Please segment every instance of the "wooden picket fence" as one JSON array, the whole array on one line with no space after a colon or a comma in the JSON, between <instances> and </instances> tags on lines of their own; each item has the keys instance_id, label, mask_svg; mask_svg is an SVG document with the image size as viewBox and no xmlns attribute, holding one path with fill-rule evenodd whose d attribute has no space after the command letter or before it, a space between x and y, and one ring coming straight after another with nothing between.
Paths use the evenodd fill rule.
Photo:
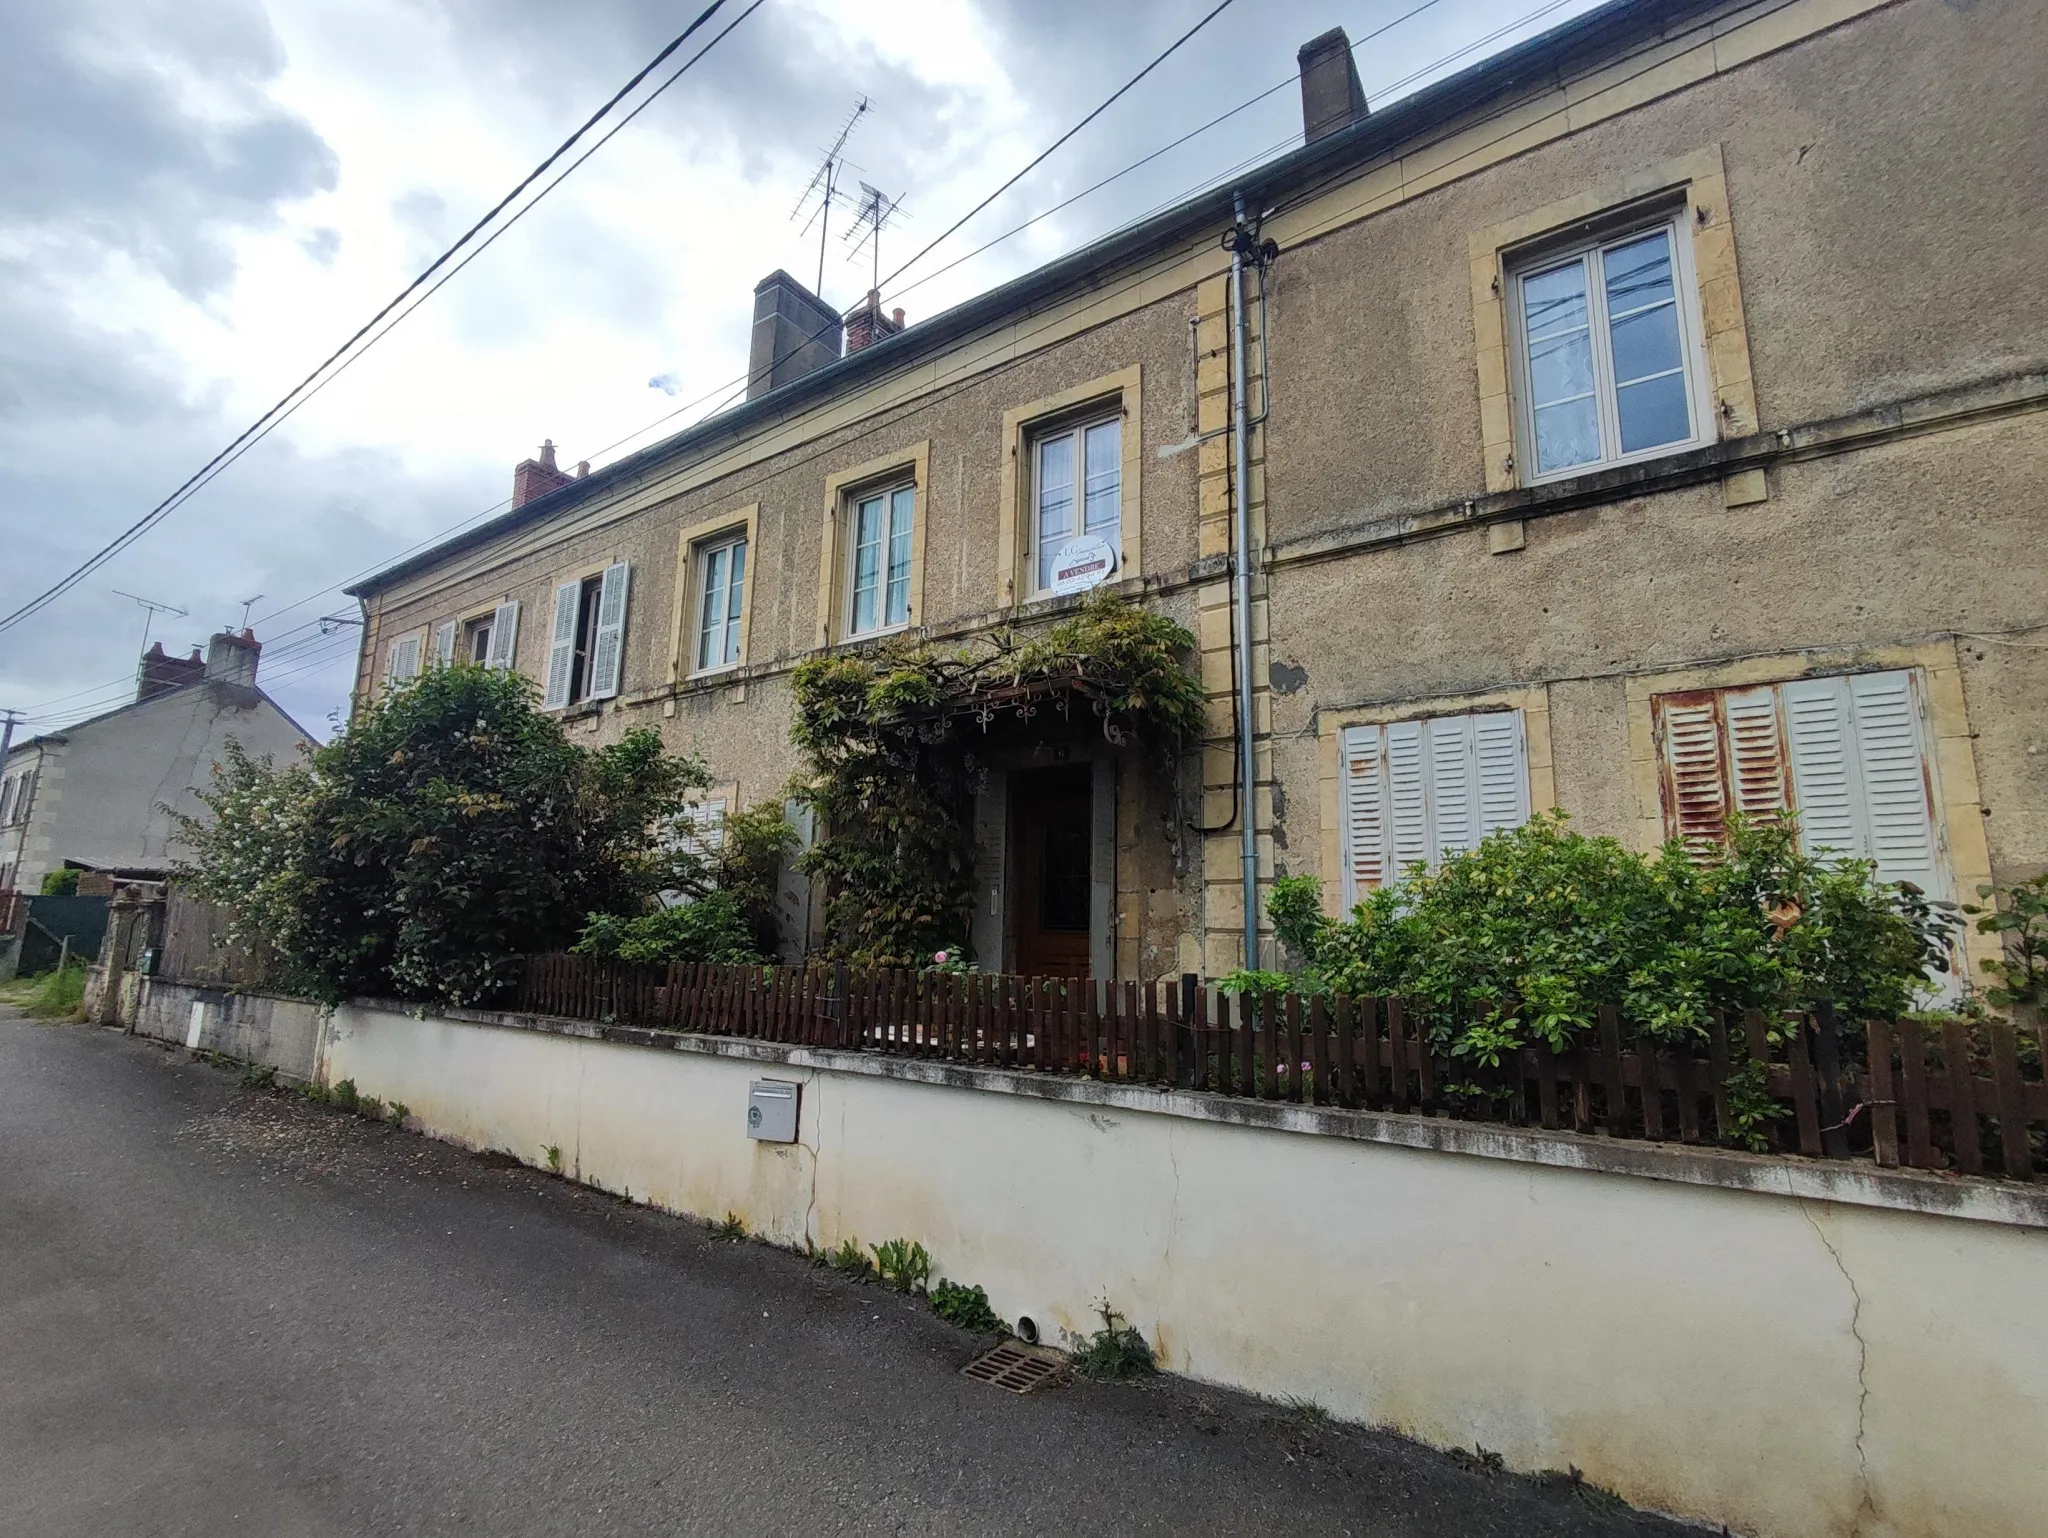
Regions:
<instances>
[{"instance_id":1,"label":"wooden picket fence","mask_svg":"<svg viewBox=\"0 0 2048 1538\"><path fill-rule=\"evenodd\" d=\"M1398 1112L1699 1145L1747 1146L1808 1156L2031 1180L2048 1162L2048 1030L1999 1022L1840 1022L1826 1005L1801 1015L1717 1017L1695 1048L1624 1044L1617 1013L1603 1009L1593 1043L1562 1052L1528 1046L1490 1067L1447 1056L1433 1045L1425 1022L1399 999L1226 995L1192 975L1146 983L844 968L629 964L570 954L530 958L516 1000L518 1010L627 1027L685 1031L1127 1082L1252 1099Z\"/></svg>"}]
</instances>

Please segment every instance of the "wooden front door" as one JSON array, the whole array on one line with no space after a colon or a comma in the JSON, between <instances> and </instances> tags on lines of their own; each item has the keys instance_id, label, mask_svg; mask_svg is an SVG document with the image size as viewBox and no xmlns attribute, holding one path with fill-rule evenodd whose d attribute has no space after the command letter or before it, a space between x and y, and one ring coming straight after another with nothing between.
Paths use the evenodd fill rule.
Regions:
<instances>
[{"instance_id":1,"label":"wooden front door","mask_svg":"<svg viewBox=\"0 0 2048 1538\"><path fill-rule=\"evenodd\" d=\"M1017 972L1030 976L1087 977L1090 972L1091 851L1093 842L1091 768L1086 765L1015 774L1010 781L1010 868L1014 877L1011 924Z\"/></svg>"}]
</instances>

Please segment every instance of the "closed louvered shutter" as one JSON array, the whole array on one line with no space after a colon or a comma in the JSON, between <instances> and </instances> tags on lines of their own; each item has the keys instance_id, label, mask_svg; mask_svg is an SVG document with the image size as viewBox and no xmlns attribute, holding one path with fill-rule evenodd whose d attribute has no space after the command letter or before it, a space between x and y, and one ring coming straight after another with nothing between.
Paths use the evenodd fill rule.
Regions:
<instances>
[{"instance_id":1,"label":"closed louvered shutter","mask_svg":"<svg viewBox=\"0 0 2048 1538\"><path fill-rule=\"evenodd\" d=\"M1344 760L1341 790L1345 851L1345 905L1347 909L1367 892L1381 885L1387 878L1385 771L1382 728L1375 726L1348 727L1341 736L1340 749Z\"/></svg>"},{"instance_id":2,"label":"closed louvered shutter","mask_svg":"<svg viewBox=\"0 0 2048 1538\"><path fill-rule=\"evenodd\" d=\"M588 691L588 698L609 699L619 694L622 668L623 634L628 600L629 566L625 563L616 563L605 570L601 583L590 667L591 686Z\"/></svg>"},{"instance_id":3,"label":"closed louvered shutter","mask_svg":"<svg viewBox=\"0 0 2048 1538\"><path fill-rule=\"evenodd\" d=\"M1845 678L1797 679L1780 686L1790 741L1794 796L1802 845L1809 853L1863 858L1866 849L1858 807L1861 797L1848 690Z\"/></svg>"},{"instance_id":4,"label":"closed louvered shutter","mask_svg":"<svg viewBox=\"0 0 2048 1538\"><path fill-rule=\"evenodd\" d=\"M1767 687L1728 691L1720 698L1726 734L1726 761L1729 772L1729 803L1732 811L1755 820L1773 820L1782 814L1787 805L1787 771L1776 690Z\"/></svg>"},{"instance_id":5,"label":"closed louvered shutter","mask_svg":"<svg viewBox=\"0 0 2048 1538\"><path fill-rule=\"evenodd\" d=\"M409 681L417 677L421 669L421 656L422 636L412 633L393 642L388 655L387 672L387 681L394 684Z\"/></svg>"},{"instance_id":6,"label":"closed louvered shutter","mask_svg":"<svg viewBox=\"0 0 2048 1538\"><path fill-rule=\"evenodd\" d=\"M1342 737L1345 892L1347 906L1372 889L1398 878L1416 862L1435 867L1446 854L1472 851L1489 833L1522 825L1530 814L1525 730L1521 711L1497 711L1347 728Z\"/></svg>"},{"instance_id":7,"label":"closed louvered shutter","mask_svg":"<svg viewBox=\"0 0 2048 1538\"><path fill-rule=\"evenodd\" d=\"M1653 701L1654 723L1661 744L1662 786L1666 835L1680 838L1697 854L1723 844L1730 809L1720 720L1715 696L1705 692L1659 696Z\"/></svg>"},{"instance_id":8,"label":"closed louvered shutter","mask_svg":"<svg viewBox=\"0 0 2048 1538\"><path fill-rule=\"evenodd\" d=\"M487 666L496 669L510 669L513 665L516 653L519 606L517 600L509 600L497 606L494 612L487 652Z\"/></svg>"},{"instance_id":9,"label":"closed louvered shutter","mask_svg":"<svg viewBox=\"0 0 2048 1538\"><path fill-rule=\"evenodd\" d=\"M1848 680L1863 787L1868 856L1876 861L1880 880L1909 882L1945 901L1953 896L1939 847L1930 791L1925 724L1913 674L1898 671L1854 675Z\"/></svg>"},{"instance_id":10,"label":"closed louvered shutter","mask_svg":"<svg viewBox=\"0 0 2048 1538\"><path fill-rule=\"evenodd\" d=\"M457 628L456 621L448 620L437 626L434 633L433 655L437 665L447 666L453 663Z\"/></svg>"},{"instance_id":11,"label":"closed louvered shutter","mask_svg":"<svg viewBox=\"0 0 2048 1538\"><path fill-rule=\"evenodd\" d=\"M1435 851L1431 848L1428 800L1428 768L1423 723L1419 721L1393 722L1384 728L1390 856L1389 879L1397 878L1415 863L1432 861Z\"/></svg>"},{"instance_id":12,"label":"closed louvered shutter","mask_svg":"<svg viewBox=\"0 0 2048 1538\"><path fill-rule=\"evenodd\" d=\"M572 580L558 585L555 590L548 668L544 693L544 708L564 708L568 704L572 677L581 584Z\"/></svg>"},{"instance_id":13,"label":"closed louvered shutter","mask_svg":"<svg viewBox=\"0 0 2048 1538\"><path fill-rule=\"evenodd\" d=\"M1472 718L1474 751L1477 775L1480 837L1523 825L1531 815L1525 722L1521 710L1482 713Z\"/></svg>"},{"instance_id":14,"label":"closed louvered shutter","mask_svg":"<svg viewBox=\"0 0 2048 1538\"><path fill-rule=\"evenodd\" d=\"M1426 857L1433 863L1449 851L1463 852L1475 847L1480 836L1472 717L1436 718L1423 723L1430 772L1428 782L1429 832L1425 841Z\"/></svg>"}]
</instances>

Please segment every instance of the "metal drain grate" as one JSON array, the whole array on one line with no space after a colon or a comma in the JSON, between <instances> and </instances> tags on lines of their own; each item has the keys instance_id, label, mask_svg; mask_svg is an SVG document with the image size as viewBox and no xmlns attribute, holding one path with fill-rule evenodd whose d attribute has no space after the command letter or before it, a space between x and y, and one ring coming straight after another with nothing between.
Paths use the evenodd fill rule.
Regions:
<instances>
[{"instance_id":1,"label":"metal drain grate","mask_svg":"<svg viewBox=\"0 0 2048 1538\"><path fill-rule=\"evenodd\" d=\"M963 1370L966 1376L1018 1394L1025 1394L1051 1380L1065 1363L1060 1353L1029 1346L1009 1340L969 1363Z\"/></svg>"}]
</instances>

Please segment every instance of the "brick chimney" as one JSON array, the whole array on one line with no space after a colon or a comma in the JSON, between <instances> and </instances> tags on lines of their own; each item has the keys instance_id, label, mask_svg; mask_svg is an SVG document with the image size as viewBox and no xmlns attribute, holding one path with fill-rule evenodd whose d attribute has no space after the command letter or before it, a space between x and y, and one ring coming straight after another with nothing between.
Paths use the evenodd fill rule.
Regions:
<instances>
[{"instance_id":1,"label":"brick chimney","mask_svg":"<svg viewBox=\"0 0 2048 1538\"><path fill-rule=\"evenodd\" d=\"M205 675L206 663L198 648L194 647L189 658L180 658L167 655L160 640L153 643L141 659L136 697L137 701L146 700L201 681Z\"/></svg>"},{"instance_id":2,"label":"brick chimney","mask_svg":"<svg viewBox=\"0 0 2048 1538\"><path fill-rule=\"evenodd\" d=\"M570 483L572 477L557 467L555 448L551 440L543 442L538 458L523 460L515 466L512 505L515 509Z\"/></svg>"},{"instance_id":3,"label":"brick chimney","mask_svg":"<svg viewBox=\"0 0 2048 1538\"><path fill-rule=\"evenodd\" d=\"M840 359L843 326L839 314L780 268L757 285L746 396L751 400Z\"/></svg>"},{"instance_id":4,"label":"brick chimney","mask_svg":"<svg viewBox=\"0 0 2048 1538\"><path fill-rule=\"evenodd\" d=\"M245 628L238 633L223 630L210 638L203 667L205 681L254 689L261 644L250 629Z\"/></svg>"},{"instance_id":5,"label":"brick chimney","mask_svg":"<svg viewBox=\"0 0 2048 1538\"><path fill-rule=\"evenodd\" d=\"M849 356L860 349L899 333L905 326L904 311L898 307L891 315L882 314L878 291L871 289L862 305L848 312L845 317L845 352Z\"/></svg>"},{"instance_id":6,"label":"brick chimney","mask_svg":"<svg viewBox=\"0 0 2048 1538\"><path fill-rule=\"evenodd\" d=\"M1367 117L1368 107L1346 31L1338 26L1302 45L1297 54L1303 110L1305 142L1311 143Z\"/></svg>"}]
</instances>

